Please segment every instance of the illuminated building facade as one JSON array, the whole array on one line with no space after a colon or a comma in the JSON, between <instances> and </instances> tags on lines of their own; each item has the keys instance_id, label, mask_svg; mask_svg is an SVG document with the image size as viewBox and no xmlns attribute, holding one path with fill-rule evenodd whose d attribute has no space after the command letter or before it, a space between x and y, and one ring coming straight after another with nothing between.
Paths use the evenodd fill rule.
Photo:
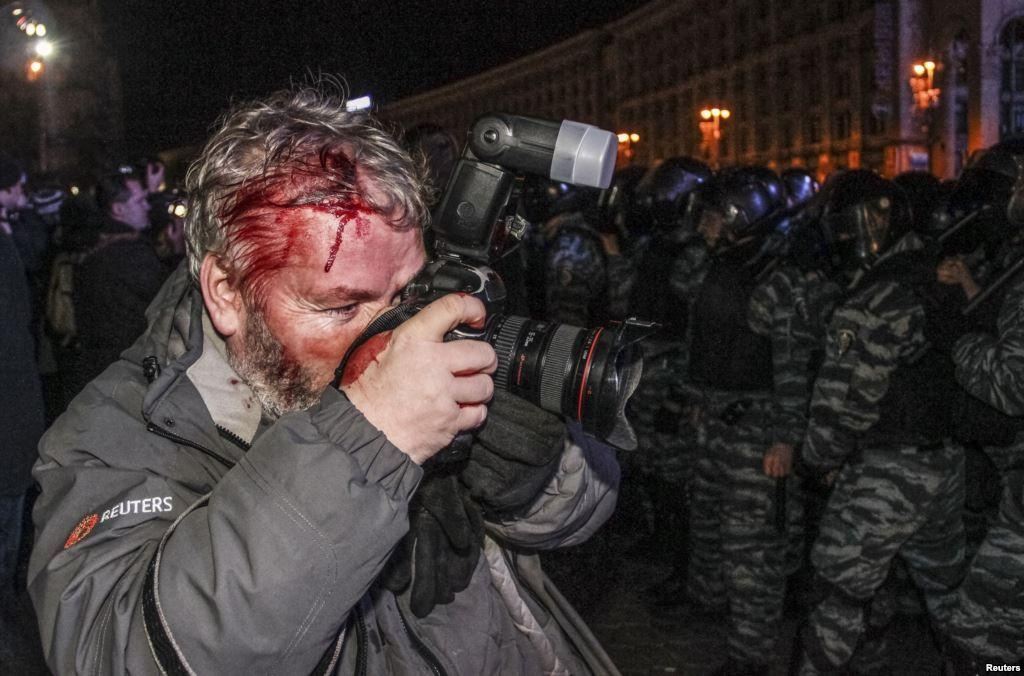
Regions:
<instances>
[{"instance_id":1,"label":"illuminated building facade","mask_svg":"<svg viewBox=\"0 0 1024 676\"><path fill-rule=\"evenodd\" d=\"M387 105L382 114L405 125L435 121L459 136L479 113L496 110L590 122L640 140L628 142L621 156L645 164L677 154L697 155L722 165L756 163L777 167L803 165L823 174L840 167L870 167L890 175L910 169L927 169L949 178L959 172L969 153L1024 130L1024 4L1017 0L729 0L711 5L690 0L655 0L618 20L502 66ZM731 111L713 142L701 123L701 111L715 108ZM916 67L927 79L912 84ZM932 95L915 95L913 86Z\"/></svg>"}]
</instances>

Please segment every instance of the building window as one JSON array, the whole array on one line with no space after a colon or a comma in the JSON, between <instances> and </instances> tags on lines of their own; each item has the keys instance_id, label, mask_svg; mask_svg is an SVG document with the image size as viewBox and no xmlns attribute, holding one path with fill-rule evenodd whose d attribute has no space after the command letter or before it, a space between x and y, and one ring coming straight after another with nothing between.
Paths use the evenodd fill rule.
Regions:
<instances>
[{"instance_id":1,"label":"building window","mask_svg":"<svg viewBox=\"0 0 1024 676\"><path fill-rule=\"evenodd\" d=\"M771 133L768 125L762 123L757 126L756 133L756 145L758 152L765 152L769 150L771 146Z\"/></svg>"},{"instance_id":2,"label":"building window","mask_svg":"<svg viewBox=\"0 0 1024 676\"><path fill-rule=\"evenodd\" d=\"M793 147L793 140L794 140L792 123L787 120L781 124L781 145L782 149L789 149Z\"/></svg>"},{"instance_id":3,"label":"building window","mask_svg":"<svg viewBox=\"0 0 1024 676\"><path fill-rule=\"evenodd\" d=\"M1002 64L1002 89L1000 99L1000 137L1004 138L1017 134L1024 133L1024 15L1013 20L1005 27L1001 36Z\"/></svg>"},{"instance_id":4,"label":"building window","mask_svg":"<svg viewBox=\"0 0 1024 676\"><path fill-rule=\"evenodd\" d=\"M835 140L841 140L846 139L850 136L851 120L851 115L849 111L843 111L833 115L833 124L832 135Z\"/></svg>"},{"instance_id":5,"label":"building window","mask_svg":"<svg viewBox=\"0 0 1024 676\"><path fill-rule=\"evenodd\" d=\"M817 116L812 115L806 119L806 135L808 142L814 144L822 142L822 133L821 122Z\"/></svg>"},{"instance_id":6,"label":"building window","mask_svg":"<svg viewBox=\"0 0 1024 676\"><path fill-rule=\"evenodd\" d=\"M835 99L849 99L851 92L851 81L849 72L837 72L833 81L833 94Z\"/></svg>"}]
</instances>

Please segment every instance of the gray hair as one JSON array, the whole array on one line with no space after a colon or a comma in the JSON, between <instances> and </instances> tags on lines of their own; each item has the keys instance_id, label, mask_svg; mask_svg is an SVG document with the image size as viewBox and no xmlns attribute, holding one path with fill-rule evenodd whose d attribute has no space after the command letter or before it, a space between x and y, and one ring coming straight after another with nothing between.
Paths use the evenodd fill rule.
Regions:
<instances>
[{"instance_id":1,"label":"gray hair","mask_svg":"<svg viewBox=\"0 0 1024 676\"><path fill-rule=\"evenodd\" d=\"M424 195L423 172L378 121L365 114L345 111L343 96L327 92L322 84L301 86L273 94L267 98L238 105L226 113L198 159L190 166L185 183L191 201L185 225L190 273L197 279L204 256L211 253L219 257L234 281L247 289L254 262L267 257L274 269L282 268L287 258L287 244L275 245L289 236L263 218L253 216L257 211L311 205L359 204L359 210L370 210L384 217L394 228L426 228L429 217ZM266 264L256 267L266 273Z\"/></svg>"}]
</instances>

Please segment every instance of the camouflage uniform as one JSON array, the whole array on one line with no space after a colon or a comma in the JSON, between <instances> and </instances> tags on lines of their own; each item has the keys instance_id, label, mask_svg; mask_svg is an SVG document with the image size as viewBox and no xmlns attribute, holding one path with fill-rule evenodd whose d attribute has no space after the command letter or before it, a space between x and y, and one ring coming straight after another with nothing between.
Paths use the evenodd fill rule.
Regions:
<instances>
[{"instance_id":1,"label":"camouflage uniform","mask_svg":"<svg viewBox=\"0 0 1024 676\"><path fill-rule=\"evenodd\" d=\"M729 611L728 653L731 660L744 664L766 664L773 653L782 616L786 576L791 570L788 534L791 528L800 532L798 488L792 476L780 480L765 475L763 465L764 453L776 442L798 447L804 438L811 375L830 313L840 289L815 273L805 274L793 266L778 269L752 292L747 318L751 330L771 340L772 366L772 390L770 398L756 398L736 425L709 437L722 445L713 456L719 459L725 488L721 498L721 526L724 579Z\"/></svg>"},{"instance_id":2,"label":"camouflage uniform","mask_svg":"<svg viewBox=\"0 0 1024 676\"><path fill-rule=\"evenodd\" d=\"M766 523L773 510L774 491L762 494L756 490L729 496L730 492L749 483L754 473L761 471L761 460L767 445L772 375L770 340L754 333L748 325L748 308L755 281L742 253L733 250L709 264L694 302L688 370L689 401L693 403L696 440L690 501L690 553L687 570L686 596L708 610L725 610L735 595L745 595L744 562L767 554L749 546L751 526L745 510L759 511ZM748 629L743 627L729 644L738 650ZM726 598L727 578L733 594ZM726 555L734 565L724 565Z\"/></svg>"},{"instance_id":3,"label":"camouflage uniform","mask_svg":"<svg viewBox=\"0 0 1024 676\"><path fill-rule=\"evenodd\" d=\"M866 280L834 314L827 333L824 362L814 384L808 430L803 449L803 463L820 471L840 469L811 555L822 597L809 615L802 636L804 654L799 673L831 673L848 662L870 621L865 610L888 575L894 556L900 555L908 564L911 577L923 593L931 616L941 616L941 601L959 581L963 569L964 537L962 517L963 493L963 449L945 440L930 444L905 442L882 432L891 412L887 395L894 391L898 373L926 348L924 307L916 294L895 280Z\"/></svg>"},{"instance_id":4,"label":"camouflage uniform","mask_svg":"<svg viewBox=\"0 0 1024 676\"><path fill-rule=\"evenodd\" d=\"M556 229L546 254L545 284L546 298L545 317L550 320L582 327L589 327L607 320L624 318L632 285L632 266L625 256L605 254L598 235L579 212L557 217L559 222L552 224Z\"/></svg>"},{"instance_id":5,"label":"camouflage uniform","mask_svg":"<svg viewBox=\"0 0 1024 676\"><path fill-rule=\"evenodd\" d=\"M973 655L993 662L1014 663L1024 658L1024 433L1018 433L1013 443L1007 448L986 450L1002 473L1003 492L998 514L970 565L966 578L956 594L946 630L957 646ZM1024 277L1016 280L1008 291L1000 312L997 337L980 334L968 334L957 343L953 355L958 382L971 394L1008 415L1024 416L1024 318L1020 314L1024 305Z\"/></svg>"}]
</instances>

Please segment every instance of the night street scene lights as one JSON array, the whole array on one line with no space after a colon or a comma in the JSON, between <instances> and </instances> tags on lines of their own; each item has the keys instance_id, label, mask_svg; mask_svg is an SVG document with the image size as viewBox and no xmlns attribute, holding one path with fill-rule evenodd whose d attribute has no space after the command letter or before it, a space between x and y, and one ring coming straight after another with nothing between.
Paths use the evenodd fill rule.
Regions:
<instances>
[{"instance_id":1,"label":"night street scene lights","mask_svg":"<svg viewBox=\"0 0 1024 676\"><path fill-rule=\"evenodd\" d=\"M940 102L941 88L936 86L936 73L942 66L929 58L922 61L913 63L911 67L911 75L908 81L912 96L912 105L910 109L910 114L921 133L927 146L928 161L931 165L932 145L934 141L935 114Z\"/></svg>"},{"instance_id":2,"label":"night street scene lights","mask_svg":"<svg viewBox=\"0 0 1024 676\"><path fill-rule=\"evenodd\" d=\"M699 126L702 136L702 148L712 167L718 168L719 164L721 139L722 135L722 122L730 118L732 112L727 108L716 106L703 108L700 112L701 119Z\"/></svg>"},{"instance_id":3,"label":"night street scene lights","mask_svg":"<svg viewBox=\"0 0 1024 676\"><path fill-rule=\"evenodd\" d=\"M635 154L634 145L640 141L640 135L635 132L621 132L617 134L618 148L618 162L620 165L631 164Z\"/></svg>"},{"instance_id":4,"label":"night street scene lights","mask_svg":"<svg viewBox=\"0 0 1024 676\"><path fill-rule=\"evenodd\" d=\"M924 111L938 106L941 89L935 86L935 76L938 66L934 60L926 60L922 62L914 63L911 68L912 72L909 82L913 96L915 110Z\"/></svg>"},{"instance_id":5,"label":"night street scene lights","mask_svg":"<svg viewBox=\"0 0 1024 676\"><path fill-rule=\"evenodd\" d=\"M0 22L13 21L14 25L26 39L25 50L29 58L24 62L25 76L29 82L36 82L45 72L45 61L54 54L55 49L54 44L51 40L45 39L49 32L46 24L40 16L39 12L46 14L45 8L40 4L16 2L7 4L0 9Z\"/></svg>"}]
</instances>

